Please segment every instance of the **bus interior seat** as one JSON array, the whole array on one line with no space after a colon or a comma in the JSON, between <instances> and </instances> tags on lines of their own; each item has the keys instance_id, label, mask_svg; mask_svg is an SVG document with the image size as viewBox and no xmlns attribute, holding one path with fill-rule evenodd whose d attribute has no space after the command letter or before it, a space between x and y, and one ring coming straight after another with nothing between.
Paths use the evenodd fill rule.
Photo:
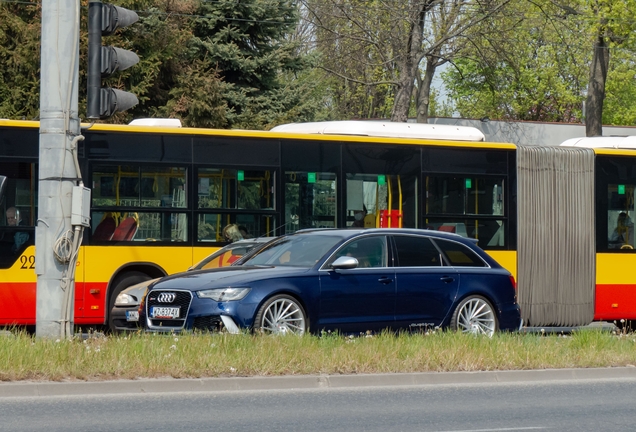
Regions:
<instances>
[{"instance_id":1,"label":"bus interior seat","mask_svg":"<svg viewBox=\"0 0 636 432\"><path fill-rule=\"evenodd\" d=\"M118 225L113 234L111 240L116 241L128 241L132 240L136 233L138 228L138 222L136 218L131 216L126 218Z\"/></svg>"},{"instance_id":2,"label":"bus interior seat","mask_svg":"<svg viewBox=\"0 0 636 432\"><path fill-rule=\"evenodd\" d=\"M456 230L455 226L449 225L442 225L437 229L440 231L455 233L455 229Z\"/></svg>"},{"instance_id":3,"label":"bus interior seat","mask_svg":"<svg viewBox=\"0 0 636 432\"><path fill-rule=\"evenodd\" d=\"M106 215L98 225L95 230L92 236L92 240L102 241L106 241L111 240L116 229L116 223L114 218L110 215Z\"/></svg>"}]
</instances>

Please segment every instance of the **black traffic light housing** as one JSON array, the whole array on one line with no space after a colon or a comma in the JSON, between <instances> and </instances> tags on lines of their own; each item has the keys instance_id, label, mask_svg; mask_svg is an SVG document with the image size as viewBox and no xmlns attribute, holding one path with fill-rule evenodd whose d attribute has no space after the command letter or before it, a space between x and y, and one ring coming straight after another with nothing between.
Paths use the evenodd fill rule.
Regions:
<instances>
[{"instance_id":1,"label":"black traffic light housing","mask_svg":"<svg viewBox=\"0 0 636 432\"><path fill-rule=\"evenodd\" d=\"M87 119L105 119L117 112L125 111L138 103L138 99L134 94L120 90L101 87L101 80L117 71L124 70L139 62L139 57L134 52L114 47L103 47L101 39L103 35L110 35L118 28L129 26L138 20L138 16L135 12L116 6L103 3L99 0L89 0L88 19L88 62Z\"/></svg>"}]
</instances>

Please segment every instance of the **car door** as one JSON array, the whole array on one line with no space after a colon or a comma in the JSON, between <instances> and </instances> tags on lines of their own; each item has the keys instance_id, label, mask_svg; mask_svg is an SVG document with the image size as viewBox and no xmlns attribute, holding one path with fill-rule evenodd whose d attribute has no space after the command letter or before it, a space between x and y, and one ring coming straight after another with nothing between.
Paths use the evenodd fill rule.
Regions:
<instances>
[{"instance_id":1,"label":"car door","mask_svg":"<svg viewBox=\"0 0 636 432\"><path fill-rule=\"evenodd\" d=\"M317 322L320 329L330 330L335 329L345 332L354 332L377 331L393 325L395 301L395 277L393 269L388 266L388 247L386 235L371 235L357 238L345 244L329 259L320 272L320 281L321 293L319 317ZM353 269L339 270L328 269L331 263L340 256L353 256L358 260L359 266Z\"/></svg>"},{"instance_id":2,"label":"car door","mask_svg":"<svg viewBox=\"0 0 636 432\"><path fill-rule=\"evenodd\" d=\"M457 294L460 281L460 276L456 269L448 264L441 252L428 237L420 235L394 235L392 238L395 250L396 306L396 326L403 328L418 329L431 328L441 325L444 319L450 311Z\"/></svg>"}]
</instances>

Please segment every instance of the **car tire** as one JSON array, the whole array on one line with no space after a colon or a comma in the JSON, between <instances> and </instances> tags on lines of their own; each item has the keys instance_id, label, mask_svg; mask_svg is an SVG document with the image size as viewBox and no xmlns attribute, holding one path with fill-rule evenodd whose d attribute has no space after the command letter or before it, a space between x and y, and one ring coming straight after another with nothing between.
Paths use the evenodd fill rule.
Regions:
<instances>
[{"instance_id":1,"label":"car tire","mask_svg":"<svg viewBox=\"0 0 636 432\"><path fill-rule=\"evenodd\" d=\"M254 331L266 334L291 334L302 335L307 331L308 319L303 307L294 297L282 294L274 296L269 299L261 306L254 319Z\"/></svg>"},{"instance_id":2,"label":"car tire","mask_svg":"<svg viewBox=\"0 0 636 432\"><path fill-rule=\"evenodd\" d=\"M107 314L108 314L108 329L110 333L116 333L117 331L111 313L116 299L119 293L125 289L131 286L151 279L152 278L145 273L137 271L132 271L119 276L113 284L113 288L109 295Z\"/></svg>"},{"instance_id":3,"label":"car tire","mask_svg":"<svg viewBox=\"0 0 636 432\"><path fill-rule=\"evenodd\" d=\"M450 324L451 330L460 331L464 333L481 334L491 337L499 329L497 316L494 308L490 302L485 298L481 296L473 295L462 300L454 311Z\"/></svg>"}]
</instances>

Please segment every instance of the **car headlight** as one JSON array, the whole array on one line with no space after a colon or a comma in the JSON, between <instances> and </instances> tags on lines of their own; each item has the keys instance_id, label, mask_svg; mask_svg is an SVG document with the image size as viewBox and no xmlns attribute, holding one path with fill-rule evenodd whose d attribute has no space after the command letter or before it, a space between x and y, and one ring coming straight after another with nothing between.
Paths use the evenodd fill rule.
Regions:
<instances>
[{"instance_id":1,"label":"car headlight","mask_svg":"<svg viewBox=\"0 0 636 432\"><path fill-rule=\"evenodd\" d=\"M250 288L219 288L221 289L216 289L197 291L196 293L199 298L208 298L217 301L233 301L240 300L246 296L250 290Z\"/></svg>"},{"instance_id":2,"label":"car headlight","mask_svg":"<svg viewBox=\"0 0 636 432\"><path fill-rule=\"evenodd\" d=\"M124 292L122 292L116 297L115 304L115 305L120 306L131 306L138 305L139 303L138 299L134 296L128 294Z\"/></svg>"}]
</instances>

